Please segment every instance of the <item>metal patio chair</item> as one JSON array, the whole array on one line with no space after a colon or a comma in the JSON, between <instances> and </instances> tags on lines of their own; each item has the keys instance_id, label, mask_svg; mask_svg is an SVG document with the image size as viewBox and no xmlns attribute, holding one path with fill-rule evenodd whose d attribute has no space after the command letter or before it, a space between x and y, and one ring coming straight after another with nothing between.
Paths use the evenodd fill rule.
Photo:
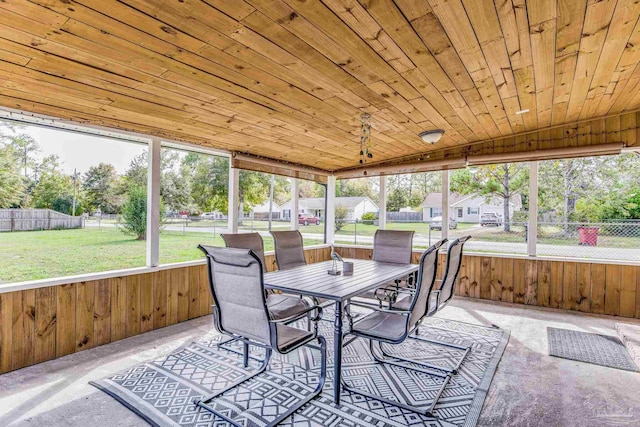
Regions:
<instances>
[{"instance_id":1,"label":"metal patio chair","mask_svg":"<svg viewBox=\"0 0 640 427\"><path fill-rule=\"evenodd\" d=\"M447 250L447 254L445 264L445 271L442 279L436 281L438 293L438 300L439 310L448 304L453 297L462 262L463 249L464 245L472 236L465 236L451 242ZM390 298L396 302L392 302L392 308L396 308L401 310L405 310L409 307L414 290L409 289L394 290L398 293L396 298ZM403 298L397 299L400 295L405 295Z\"/></svg>"},{"instance_id":2,"label":"metal patio chair","mask_svg":"<svg viewBox=\"0 0 640 427\"><path fill-rule=\"evenodd\" d=\"M310 306L303 312L287 318L275 320L271 318L267 304L264 285L263 267L259 257L250 249L223 248L199 245L199 248L205 252L207 257L210 287L214 302L213 311L215 327L218 331L241 341L247 346L252 345L265 349L266 354L259 369L225 388L198 399L193 403L236 427L244 425L215 409L212 403L216 398L266 371L273 351L284 354L305 346L321 351L321 366L318 384L310 395L291 406L283 413L267 425L273 426L278 424L321 393L326 377L326 341L318 332L317 323L322 313L322 308L318 306ZM313 332L288 325L288 323L300 319L315 311ZM311 343L317 339L319 346Z\"/></svg>"},{"instance_id":3,"label":"metal patio chair","mask_svg":"<svg viewBox=\"0 0 640 427\"><path fill-rule=\"evenodd\" d=\"M382 230L377 230L374 235L372 259L375 261L400 264L410 264L412 256L412 247L414 231ZM381 292L377 289L358 295L357 301L362 302L368 302L365 300L376 300L379 307L382 307L383 303L389 301L386 297L388 293ZM397 280L392 284L398 289L401 285L408 286L413 286L414 276L410 276L406 278Z\"/></svg>"},{"instance_id":4,"label":"metal patio chair","mask_svg":"<svg viewBox=\"0 0 640 427\"><path fill-rule=\"evenodd\" d=\"M421 257L415 289L408 290L407 303L405 310L395 306L389 309L373 308L369 305L353 301L349 304L367 308L374 311L355 323L351 320L348 334L369 340L372 355L377 362L397 366L444 379L433 401L427 410L368 393L351 387L343 380L342 385L345 390L429 416L434 416L433 411L452 376L456 374L471 348L418 337L420 340L461 350L463 354L449 366L440 366L412 360L391 354L383 348L382 344L400 344L412 336L424 319L433 315L443 308L450 299L448 288L435 289L438 260L438 249L445 241L440 241L425 251ZM453 255L452 260L461 256L464 238L453 242L449 250ZM440 304L441 295L446 295L445 302Z\"/></svg>"},{"instance_id":5,"label":"metal patio chair","mask_svg":"<svg viewBox=\"0 0 640 427\"><path fill-rule=\"evenodd\" d=\"M272 290L266 290L267 306L272 319L277 320L290 317L306 311L310 304L304 299L298 296L290 296L276 293ZM259 258L262 264L263 269L263 273L266 272L266 265L264 255L264 249L263 240L259 233L231 233L221 234L226 246L230 248L251 249ZM238 354L238 352L224 345L228 344L237 340L232 339L219 343L218 347ZM246 347L243 351L249 351Z\"/></svg>"},{"instance_id":6,"label":"metal patio chair","mask_svg":"<svg viewBox=\"0 0 640 427\"><path fill-rule=\"evenodd\" d=\"M272 231L270 232L274 239L274 243L276 262L279 270L284 270L308 264L304 255L303 240L301 233L297 230L291 230L289 231Z\"/></svg>"},{"instance_id":7,"label":"metal patio chair","mask_svg":"<svg viewBox=\"0 0 640 427\"><path fill-rule=\"evenodd\" d=\"M272 318L279 319L289 317L306 310L309 306L308 302L298 296L290 296L276 293L272 290L267 290L267 304ZM263 240L259 233L247 233L225 234L221 235L227 247L245 249L251 249L259 257L263 267L263 272L266 272L266 266L265 262Z\"/></svg>"}]
</instances>

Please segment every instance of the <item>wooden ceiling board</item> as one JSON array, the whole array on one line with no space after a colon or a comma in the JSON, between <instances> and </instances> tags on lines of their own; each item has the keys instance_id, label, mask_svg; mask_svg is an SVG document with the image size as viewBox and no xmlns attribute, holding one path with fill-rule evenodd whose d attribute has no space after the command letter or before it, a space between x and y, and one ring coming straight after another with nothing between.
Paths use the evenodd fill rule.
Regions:
<instances>
[{"instance_id":1,"label":"wooden ceiling board","mask_svg":"<svg viewBox=\"0 0 640 427\"><path fill-rule=\"evenodd\" d=\"M360 113L371 113L374 163L387 162L440 150L458 150L484 141L484 150L522 150L531 131L543 134L552 126L568 126L578 121L594 123L571 141L585 145L598 138L600 125L615 133L628 132L628 119L595 120L640 109L640 0L186 0L159 2L152 0L3 0L0 4L0 106L102 126L106 126L333 171L359 166ZM442 128L446 134L437 145L425 145L417 136L422 130ZM504 146L490 141L510 141Z\"/></svg>"}]
</instances>

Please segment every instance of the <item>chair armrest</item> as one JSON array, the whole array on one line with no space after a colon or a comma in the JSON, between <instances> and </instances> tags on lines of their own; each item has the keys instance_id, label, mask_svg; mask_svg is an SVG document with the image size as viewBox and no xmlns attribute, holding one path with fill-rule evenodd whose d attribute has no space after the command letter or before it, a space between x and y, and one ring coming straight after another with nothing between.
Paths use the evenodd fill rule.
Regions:
<instances>
[{"instance_id":1,"label":"chair armrest","mask_svg":"<svg viewBox=\"0 0 640 427\"><path fill-rule=\"evenodd\" d=\"M385 287L377 288L374 292L375 297L380 303L394 300L397 296L396 294L395 287L391 287L387 286ZM380 290L381 294L379 296L379 292Z\"/></svg>"},{"instance_id":2,"label":"chair armrest","mask_svg":"<svg viewBox=\"0 0 640 427\"><path fill-rule=\"evenodd\" d=\"M321 306L317 305L313 305L302 311L292 316L286 318L274 320L269 321L276 324L281 323L286 323L290 322L304 318L306 314L314 310L317 310L317 314L310 320L315 322L320 320L322 316L323 310Z\"/></svg>"}]
</instances>

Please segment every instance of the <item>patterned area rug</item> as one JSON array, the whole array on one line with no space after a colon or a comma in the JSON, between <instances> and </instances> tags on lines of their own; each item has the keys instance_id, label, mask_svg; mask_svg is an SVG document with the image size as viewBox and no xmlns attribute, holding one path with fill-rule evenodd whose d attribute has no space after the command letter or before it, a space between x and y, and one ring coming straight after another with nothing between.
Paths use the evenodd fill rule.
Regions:
<instances>
[{"instance_id":1,"label":"patterned area rug","mask_svg":"<svg viewBox=\"0 0 640 427\"><path fill-rule=\"evenodd\" d=\"M638 372L638 369L629 355L624 345L617 337L557 328L547 327L548 334L549 354L552 356L589 363L623 370L634 371Z\"/></svg>"},{"instance_id":2,"label":"patterned area rug","mask_svg":"<svg viewBox=\"0 0 640 427\"><path fill-rule=\"evenodd\" d=\"M440 319L430 319L420 329L422 336L459 344L472 345L472 350L446 388L434 412L437 418L431 418L344 391L340 407L332 403L333 324L320 321L321 332L328 340L328 378L322 394L283 422L282 426L475 426L490 384L509 337L509 331ZM154 426L223 426L229 425L206 411L196 409L193 400L233 382L260 366L253 361L248 369L242 367L241 356L218 348L217 343L224 337L216 336L179 349L167 356L135 367L91 384L108 393ZM319 359L318 350L303 348L287 355L274 355L267 371L216 400L217 408L234 417L247 426L264 425L286 409L287 403L308 395L317 384ZM347 382L353 386L391 399L427 408L443 380L424 374L374 363L366 342L358 339L343 350L343 374ZM408 339L404 344L385 347L397 354L448 367L461 355L462 351ZM261 349L252 349L251 355L260 357Z\"/></svg>"}]
</instances>

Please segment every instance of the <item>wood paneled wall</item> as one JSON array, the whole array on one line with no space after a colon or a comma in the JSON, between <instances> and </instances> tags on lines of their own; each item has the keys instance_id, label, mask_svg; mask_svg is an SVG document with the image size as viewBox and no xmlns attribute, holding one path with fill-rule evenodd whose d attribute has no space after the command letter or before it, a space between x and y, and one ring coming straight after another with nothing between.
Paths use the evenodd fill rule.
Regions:
<instances>
[{"instance_id":1,"label":"wood paneled wall","mask_svg":"<svg viewBox=\"0 0 640 427\"><path fill-rule=\"evenodd\" d=\"M509 258L492 255L464 255L455 294L467 297L522 304L633 318L640 318L640 265L617 265L577 261L573 262L563 261ZM341 247L336 250L345 258L369 259L372 255L372 248L349 248ZM440 260L439 276L443 275L445 255L441 253ZM419 262L421 252L414 252L413 262Z\"/></svg>"},{"instance_id":2,"label":"wood paneled wall","mask_svg":"<svg viewBox=\"0 0 640 427\"><path fill-rule=\"evenodd\" d=\"M211 298L209 288L206 265L200 265L162 270L151 273L72 283L13 292L0 293L0 373L17 369L181 322L211 313ZM330 248L324 247L305 250L307 261L311 263L329 259ZM275 257L267 254L266 261L268 271L275 269Z\"/></svg>"}]
</instances>

